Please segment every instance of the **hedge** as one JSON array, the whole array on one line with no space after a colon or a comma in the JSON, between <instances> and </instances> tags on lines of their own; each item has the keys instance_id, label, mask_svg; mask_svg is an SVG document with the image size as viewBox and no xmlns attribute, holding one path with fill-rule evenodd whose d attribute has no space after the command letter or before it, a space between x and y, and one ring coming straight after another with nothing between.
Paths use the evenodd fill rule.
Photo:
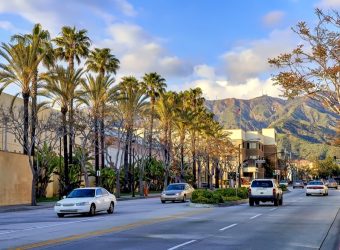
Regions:
<instances>
[{"instance_id":1,"label":"hedge","mask_svg":"<svg viewBox=\"0 0 340 250\"><path fill-rule=\"evenodd\" d=\"M192 195L191 202L195 203L208 204L216 204L223 203L228 201L232 201L249 198L248 197L248 192L247 188L243 187L237 189L237 197L236 194L236 189L232 188L220 189L215 190L215 191L199 189L194 191Z\"/></svg>"}]
</instances>

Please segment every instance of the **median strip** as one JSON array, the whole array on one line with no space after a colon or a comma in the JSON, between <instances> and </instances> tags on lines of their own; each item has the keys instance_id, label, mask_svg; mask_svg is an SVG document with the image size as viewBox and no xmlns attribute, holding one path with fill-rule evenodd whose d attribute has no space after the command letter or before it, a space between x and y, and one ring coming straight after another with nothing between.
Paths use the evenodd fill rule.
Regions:
<instances>
[{"instance_id":1,"label":"median strip","mask_svg":"<svg viewBox=\"0 0 340 250\"><path fill-rule=\"evenodd\" d=\"M232 224L228 226L220 229L218 230L223 231L225 230L233 227L237 225L238 224Z\"/></svg>"},{"instance_id":2,"label":"median strip","mask_svg":"<svg viewBox=\"0 0 340 250\"><path fill-rule=\"evenodd\" d=\"M196 241L197 240L192 240L181 244L168 249L169 250L173 250L178 248L192 243Z\"/></svg>"},{"instance_id":3,"label":"median strip","mask_svg":"<svg viewBox=\"0 0 340 250\"><path fill-rule=\"evenodd\" d=\"M101 230L85 233L66 237L62 238L49 240L35 243L29 244L14 248L18 250L21 249L29 249L48 246L66 242L71 241L78 240L91 237L98 236L110 233L127 230L132 229L137 227L149 225L157 223L164 222L184 217L193 215L200 214L210 211L212 209L203 209L205 210L187 212L175 215L157 218L142 221L128 224L120 226L116 226L108 229Z\"/></svg>"}]
</instances>

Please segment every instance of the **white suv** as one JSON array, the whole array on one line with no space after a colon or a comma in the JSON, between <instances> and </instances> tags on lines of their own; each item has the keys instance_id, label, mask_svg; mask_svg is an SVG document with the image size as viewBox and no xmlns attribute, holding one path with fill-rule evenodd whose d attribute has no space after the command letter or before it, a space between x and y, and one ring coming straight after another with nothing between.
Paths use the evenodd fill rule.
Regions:
<instances>
[{"instance_id":1,"label":"white suv","mask_svg":"<svg viewBox=\"0 0 340 250\"><path fill-rule=\"evenodd\" d=\"M250 186L248 190L249 198L249 205L254 207L254 203L259 206L259 202L266 202L270 201L270 202L274 203L274 206L282 205L283 203L283 197L282 190L275 179L256 179L252 181Z\"/></svg>"}]
</instances>

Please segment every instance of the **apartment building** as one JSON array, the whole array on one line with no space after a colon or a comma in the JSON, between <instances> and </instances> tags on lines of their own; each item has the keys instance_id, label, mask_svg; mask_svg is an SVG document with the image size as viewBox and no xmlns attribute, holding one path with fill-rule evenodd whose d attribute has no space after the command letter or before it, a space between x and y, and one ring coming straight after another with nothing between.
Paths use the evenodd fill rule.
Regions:
<instances>
[{"instance_id":1,"label":"apartment building","mask_svg":"<svg viewBox=\"0 0 340 250\"><path fill-rule=\"evenodd\" d=\"M272 168L276 170L273 174L279 174L277 153L276 132L274 128L265 128L260 131L245 131L241 129L232 129L226 130L229 134L231 140L235 147L239 149L238 159L234 159L234 164L238 166L239 164L239 170L241 178L245 181L248 182L253 179L258 178L264 178L265 172L264 164L269 164Z\"/></svg>"}]
</instances>

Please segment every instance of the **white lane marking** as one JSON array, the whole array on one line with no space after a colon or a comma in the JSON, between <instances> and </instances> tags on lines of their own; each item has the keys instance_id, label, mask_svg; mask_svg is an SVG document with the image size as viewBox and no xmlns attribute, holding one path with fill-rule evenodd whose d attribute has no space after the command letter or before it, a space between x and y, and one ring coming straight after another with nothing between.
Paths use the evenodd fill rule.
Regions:
<instances>
[{"instance_id":1,"label":"white lane marking","mask_svg":"<svg viewBox=\"0 0 340 250\"><path fill-rule=\"evenodd\" d=\"M232 224L228 226L220 229L218 230L223 231L232 227L236 226L238 224Z\"/></svg>"},{"instance_id":2,"label":"white lane marking","mask_svg":"<svg viewBox=\"0 0 340 250\"><path fill-rule=\"evenodd\" d=\"M273 211L277 209L278 208L274 208L270 209L270 211Z\"/></svg>"},{"instance_id":3,"label":"white lane marking","mask_svg":"<svg viewBox=\"0 0 340 250\"><path fill-rule=\"evenodd\" d=\"M52 224L54 225L40 226L33 227L22 229L14 229L10 231L0 232L0 235L8 234L10 233L17 232L28 231L37 229L41 229L53 227L66 225L71 224L82 222L90 221L94 220L98 220L98 218L94 218L92 219L88 219L76 221L68 222L64 223Z\"/></svg>"},{"instance_id":4,"label":"white lane marking","mask_svg":"<svg viewBox=\"0 0 340 250\"><path fill-rule=\"evenodd\" d=\"M262 215L263 214L258 214L254 216L249 219L253 219L257 217Z\"/></svg>"},{"instance_id":5,"label":"white lane marking","mask_svg":"<svg viewBox=\"0 0 340 250\"><path fill-rule=\"evenodd\" d=\"M168 249L169 250L173 250L178 248L192 243L196 241L197 240L192 240L181 244Z\"/></svg>"}]
</instances>

